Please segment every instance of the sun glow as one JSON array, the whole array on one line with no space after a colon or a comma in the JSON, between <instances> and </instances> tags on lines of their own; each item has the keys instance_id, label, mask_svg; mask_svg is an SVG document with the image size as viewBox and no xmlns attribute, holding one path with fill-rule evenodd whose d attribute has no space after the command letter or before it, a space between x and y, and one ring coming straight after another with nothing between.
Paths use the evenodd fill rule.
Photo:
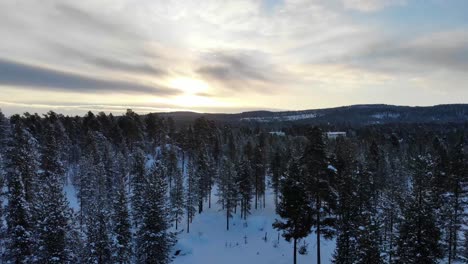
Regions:
<instances>
[{"instance_id":1,"label":"sun glow","mask_svg":"<svg viewBox=\"0 0 468 264\"><path fill-rule=\"evenodd\" d=\"M205 82L201 80L184 77L178 77L180 78L176 78L169 81L169 86L180 90L187 94L195 94L205 92L209 90L209 85Z\"/></svg>"},{"instance_id":2,"label":"sun glow","mask_svg":"<svg viewBox=\"0 0 468 264\"><path fill-rule=\"evenodd\" d=\"M179 90L183 93L176 96L168 99L168 103L173 104L177 106L185 109L193 107L225 107L230 104L220 101L214 97L209 95L211 88L208 83L202 80L188 77L178 77L168 81L169 87L174 88Z\"/></svg>"}]
</instances>

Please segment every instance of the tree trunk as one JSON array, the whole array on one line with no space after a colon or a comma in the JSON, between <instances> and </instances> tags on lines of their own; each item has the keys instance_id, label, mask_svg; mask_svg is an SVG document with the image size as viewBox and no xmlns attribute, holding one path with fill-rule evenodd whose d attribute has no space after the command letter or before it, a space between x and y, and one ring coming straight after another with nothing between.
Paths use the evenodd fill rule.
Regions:
<instances>
[{"instance_id":1,"label":"tree trunk","mask_svg":"<svg viewBox=\"0 0 468 264\"><path fill-rule=\"evenodd\" d=\"M293 259L293 263L296 264L297 262L297 239L294 239L294 248Z\"/></svg>"},{"instance_id":2,"label":"tree trunk","mask_svg":"<svg viewBox=\"0 0 468 264\"><path fill-rule=\"evenodd\" d=\"M210 182L209 190L208 203L208 207L210 210L211 206L211 194L212 190L211 183ZM209 181L211 182L211 180Z\"/></svg>"},{"instance_id":3,"label":"tree trunk","mask_svg":"<svg viewBox=\"0 0 468 264\"><path fill-rule=\"evenodd\" d=\"M190 222L190 210L187 210L187 233L189 233L189 232L190 228L189 230Z\"/></svg>"},{"instance_id":4,"label":"tree trunk","mask_svg":"<svg viewBox=\"0 0 468 264\"><path fill-rule=\"evenodd\" d=\"M199 207L198 211L200 215L201 214L203 210L203 196L200 196L198 204L198 209Z\"/></svg>"},{"instance_id":5,"label":"tree trunk","mask_svg":"<svg viewBox=\"0 0 468 264\"><path fill-rule=\"evenodd\" d=\"M317 215L317 251L317 264L321 264L320 244L320 208L321 207L320 202L320 198L318 198L317 201L316 205Z\"/></svg>"},{"instance_id":6,"label":"tree trunk","mask_svg":"<svg viewBox=\"0 0 468 264\"><path fill-rule=\"evenodd\" d=\"M256 174L255 179L255 209L257 209L258 197L258 177Z\"/></svg>"},{"instance_id":7,"label":"tree trunk","mask_svg":"<svg viewBox=\"0 0 468 264\"><path fill-rule=\"evenodd\" d=\"M229 231L229 208L230 207L226 206L226 223L227 231Z\"/></svg>"}]
</instances>

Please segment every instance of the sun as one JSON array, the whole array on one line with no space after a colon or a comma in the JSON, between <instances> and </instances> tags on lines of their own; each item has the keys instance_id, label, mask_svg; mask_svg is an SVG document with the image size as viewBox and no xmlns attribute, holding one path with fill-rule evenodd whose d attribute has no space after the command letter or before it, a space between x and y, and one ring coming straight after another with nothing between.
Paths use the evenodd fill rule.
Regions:
<instances>
[{"instance_id":1,"label":"sun","mask_svg":"<svg viewBox=\"0 0 468 264\"><path fill-rule=\"evenodd\" d=\"M191 94L193 95L199 93L205 92L209 89L209 85L205 82L201 80L197 79L190 78L184 77L179 77L169 81L169 86L180 90L187 94Z\"/></svg>"}]
</instances>

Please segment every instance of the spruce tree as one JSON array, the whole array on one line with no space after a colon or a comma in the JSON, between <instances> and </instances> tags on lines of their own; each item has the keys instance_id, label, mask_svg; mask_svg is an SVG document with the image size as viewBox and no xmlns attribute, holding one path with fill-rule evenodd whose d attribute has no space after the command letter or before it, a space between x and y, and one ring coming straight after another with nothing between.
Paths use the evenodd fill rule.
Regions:
<instances>
[{"instance_id":1,"label":"spruce tree","mask_svg":"<svg viewBox=\"0 0 468 264\"><path fill-rule=\"evenodd\" d=\"M237 176L234 164L227 158L225 157L222 161L218 185L218 194L219 198L218 203L222 204L224 209L226 212L226 228L228 231L230 226L229 222L230 218L231 218L237 204L238 190L235 180L236 180Z\"/></svg>"},{"instance_id":2,"label":"spruce tree","mask_svg":"<svg viewBox=\"0 0 468 264\"><path fill-rule=\"evenodd\" d=\"M462 202L468 197L468 171L467 160L464 151L464 138L462 137L450 153L449 173L447 181L448 196L447 196L446 201L449 213L448 216L449 219L447 227L448 239L448 261L451 263L458 258L458 251L459 231L463 222L462 218L466 207L466 202Z\"/></svg>"},{"instance_id":3,"label":"spruce tree","mask_svg":"<svg viewBox=\"0 0 468 264\"><path fill-rule=\"evenodd\" d=\"M185 202L184 201L184 181L182 173L179 168L176 167L172 172L173 184L172 188L170 190L170 201L172 210L171 211L171 217L175 224L176 231L177 230L180 222L183 218Z\"/></svg>"},{"instance_id":4,"label":"spruce tree","mask_svg":"<svg viewBox=\"0 0 468 264\"><path fill-rule=\"evenodd\" d=\"M161 173L161 168L157 168L159 164L154 164L148 176L144 189L145 203L142 208L142 221L141 226L138 230L136 236L136 255L137 263L154 264L165 264L170 262L170 250L174 242L174 237L172 233L168 231L169 227L170 215L166 198L167 188L167 184Z\"/></svg>"},{"instance_id":5,"label":"spruce tree","mask_svg":"<svg viewBox=\"0 0 468 264\"><path fill-rule=\"evenodd\" d=\"M121 264L130 263L131 258L132 254L132 244L131 246L132 238L130 218L130 214L128 208L128 200L126 191L124 183L122 178L120 182L117 182L116 192L115 196L113 216L114 228L114 251L115 249L114 258L114 262Z\"/></svg>"},{"instance_id":6,"label":"spruce tree","mask_svg":"<svg viewBox=\"0 0 468 264\"><path fill-rule=\"evenodd\" d=\"M336 171L336 188L338 197L337 202L337 207L335 211L337 215L337 223L336 227L338 235L334 257L334 263L355 263L357 259L357 240L359 224L358 220L361 215L362 211L359 203L358 194L366 190L358 190L358 183L357 176L358 172L354 155L354 146L341 137L336 140L336 148L335 153L336 159L334 164Z\"/></svg>"},{"instance_id":7,"label":"spruce tree","mask_svg":"<svg viewBox=\"0 0 468 264\"><path fill-rule=\"evenodd\" d=\"M141 224L142 218L141 214L143 206L145 202L144 197L144 187L146 183L146 171L145 167L146 159L143 152L141 150L137 150L134 155L133 160L131 171L131 184L132 190L131 195L132 215L134 226L137 227Z\"/></svg>"},{"instance_id":8,"label":"spruce tree","mask_svg":"<svg viewBox=\"0 0 468 264\"><path fill-rule=\"evenodd\" d=\"M195 207L197 203L198 199L197 198L197 193L196 191L198 187L197 186L198 183L195 172L195 167L193 163L193 159L189 158L187 166L186 186L185 199L185 206L187 226L187 233L191 232L190 231L190 224L192 221L196 211Z\"/></svg>"},{"instance_id":9,"label":"spruce tree","mask_svg":"<svg viewBox=\"0 0 468 264\"><path fill-rule=\"evenodd\" d=\"M271 175L273 191L275 196L275 207L278 203L279 188L280 178L281 180L283 166L282 165L282 158L281 153L279 149L277 149L274 154L271 163L270 168L271 166Z\"/></svg>"},{"instance_id":10,"label":"spruce tree","mask_svg":"<svg viewBox=\"0 0 468 264\"><path fill-rule=\"evenodd\" d=\"M37 254L36 258L39 263L63 263L69 261L71 252L69 252L66 244L68 233L70 230L70 210L63 189L63 182L65 171L60 159L60 155L54 132L52 128L47 128L45 138L45 146L43 147L41 167L34 206L36 222L35 227L37 250Z\"/></svg>"},{"instance_id":11,"label":"spruce tree","mask_svg":"<svg viewBox=\"0 0 468 264\"><path fill-rule=\"evenodd\" d=\"M30 263L34 258L33 252L34 238L34 223L32 203L34 195L34 190L35 186L34 181L37 180L38 162L38 155L35 147L36 141L28 131L24 127L21 121L17 115L13 124L12 135L8 142L5 158L5 164L8 194L8 204L6 210L6 222L7 226L5 243L6 245L6 260L12 263Z\"/></svg>"},{"instance_id":12,"label":"spruce tree","mask_svg":"<svg viewBox=\"0 0 468 264\"><path fill-rule=\"evenodd\" d=\"M33 247L34 243L33 234L33 224L30 204L27 202L25 188L20 175L9 175L8 187L9 191L6 221L7 222L6 247L5 257L7 262L20 264L21 263L31 263L33 259Z\"/></svg>"},{"instance_id":13,"label":"spruce tree","mask_svg":"<svg viewBox=\"0 0 468 264\"><path fill-rule=\"evenodd\" d=\"M327 238L331 238L334 233L333 229L335 225L335 220L333 213L336 203L336 192L333 185L333 172L328 167L328 163L323 140L323 135L321 129L314 127L307 132L308 143L301 159L301 163L304 168L307 181L306 183L309 200L308 204L312 204L313 225L315 229L317 240L317 264L321 263L320 239L323 237Z\"/></svg>"},{"instance_id":14,"label":"spruce tree","mask_svg":"<svg viewBox=\"0 0 468 264\"><path fill-rule=\"evenodd\" d=\"M404 219L399 229L399 237L397 245L397 263L437 263L441 256L440 237L440 230L436 225L434 201L434 196L430 185L433 174L433 163L430 156L418 156L412 162L412 175L413 177L411 194L408 198L408 202L404 210Z\"/></svg>"},{"instance_id":15,"label":"spruce tree","mask_svg":"<svg viewBox=\"0 0 468 264\"><path fill-rule=\"evenodd\" d=\"M253 193L252 186L253 186L252 173L251 165L248 159L244 158L237 166L237 179L236 183L239 189L241 212L241 216L245 221L251 212L251 201L253 196L252 193Z\"/></svg>"},{"instance_id":16,"label":"spruce tree","mask_svg":"<svg viewBox=\"0 0 468 264\"><path fill-rule=\"evenodd\" d=\"M280 196L280 201L277 207L277 214L284 220L277 220L273 223L273 227L283 232L283 236L288 242L292 240L294 244L293 259L293 263L296 264L297 260L296 254L297 250L297 241L302 238L306 237L310 233L313 222L313 214L312 209L309 205L309 200L305 186L305 178L301 171L300 166L297 160L292 160L290 164L286 177L281 181Z\"/></svg>"}]
</instances>

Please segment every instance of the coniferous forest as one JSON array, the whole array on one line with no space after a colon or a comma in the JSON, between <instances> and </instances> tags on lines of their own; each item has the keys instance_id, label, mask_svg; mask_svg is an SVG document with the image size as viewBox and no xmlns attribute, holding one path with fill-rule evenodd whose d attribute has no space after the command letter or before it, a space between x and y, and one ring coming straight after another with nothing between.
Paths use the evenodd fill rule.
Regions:
<instances>
[{"instance_id":1,"label":"coniferous forest","mask_svg":"<svg viewBox=\"0 0 468 264\"><path fill-rule=\"evenodd\" d=\"M233 219L240 219L246 223L253 212L265 210L268 194L272 193L276 214L273 227L283 239L292 244L289 263L297 263L297 255L306 252L304 237L313 236L317 244L308 246L308 254L313 256L315 263L359 264L468 263L468 169L467 152L468 128L466 123L401 123L358 125L311 125L287 123L274 127L259 123L229 123L202 117L189 121L180 121L170 116L154 114L141 115L129 110L121 115L90 112L83 116L66 116L52 112L42 115L26 113L9 117L0 114L0 235L1 263L133 263L164 264L177 260L179 252L175 246L181 234L190 233L193 221L215 205L220 208L226 231L233 227ZM334 241L335 246L331 260L323 258L321 241ZM346 135L334 138L326 136L329 131L344 131Z\"/></svg>"}]
</instances>

